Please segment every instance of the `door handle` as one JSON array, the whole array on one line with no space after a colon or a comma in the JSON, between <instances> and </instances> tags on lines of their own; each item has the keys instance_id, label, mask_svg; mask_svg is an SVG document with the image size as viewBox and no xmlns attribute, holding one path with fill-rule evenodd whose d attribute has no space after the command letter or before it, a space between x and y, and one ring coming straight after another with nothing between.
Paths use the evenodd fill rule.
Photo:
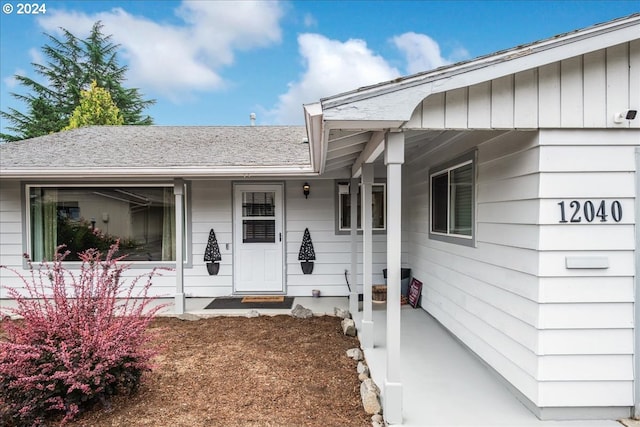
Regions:
<instances>
[{"instance_id":1,"label":"door handle","mask_svg":"<svg viewBox=\"0 0 640 427\"><path fill-rule=\"evenodd\" d=\"M279 236L279 240L281 243L282 239L282 234L280 231Z\"/></svg>"}]
</instances>

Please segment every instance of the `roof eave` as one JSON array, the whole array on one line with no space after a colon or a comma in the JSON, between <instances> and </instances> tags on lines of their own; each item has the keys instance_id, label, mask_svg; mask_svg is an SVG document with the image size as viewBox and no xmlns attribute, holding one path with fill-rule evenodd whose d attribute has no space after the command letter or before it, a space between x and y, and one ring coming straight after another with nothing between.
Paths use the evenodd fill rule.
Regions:
<instances>
[{"instance_id":1,"label":"roof eave","mask_svg":"<svg viewBox=\"0 0 640 427\"><path fill-rule=\"evenodd\" d=\"M89 178L102 179L145 179L201 178L206 177L218 178L251 177L271 177L275 176L286 177L318 175L310 165L270 166L256 166L247 166L237 167L233 166L209 168L205 167L173 168L101 168L97 169L91 168L75 168L71 169L61 168L26 168L22 169L16 168L0 169L0 179L85 179Z\"/></svg>"}]
</instances>

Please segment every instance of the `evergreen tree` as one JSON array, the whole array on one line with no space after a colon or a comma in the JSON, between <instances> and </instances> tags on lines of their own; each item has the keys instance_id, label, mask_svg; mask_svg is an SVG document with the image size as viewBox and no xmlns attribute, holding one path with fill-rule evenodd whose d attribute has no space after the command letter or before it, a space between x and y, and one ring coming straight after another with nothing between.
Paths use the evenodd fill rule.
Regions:
<instances>
[{"instance_id":1,"label":"evergreen tree","mask_svg":"<svg viewBox=\"0 0 640 427\"><path fill-rule=\"evenodd\" d=\"M44 64L32 63L35 71L41 78L41 82L22 75L15 76L20 85L28 90L27 94L12 93L13 96L26 104L26 112L21 112L13 108L0 112L1 115L11 123L7 128L16 134L0 134L0 139L12 141L24 139L59 131L67 126L74 111L80 104L82 90L88 88L94 80L99 87L108 91L115 105L119 109L123 119L123 124L148 125L153 123L152 118L142 112L156 100L145 100L137 88L124 88L124 84L127 67L118 65L117 52L120 46L111 42L111 36L105 36L102 32L103 24L99 21L94 24L88 37L82 41L67 30L63 29L63 36L59 39L46 33L50 43L43 46L42 51L47 60Z\"/></svg>"},{"instance_id":2,"label":"evergreen tree","mask_svg":"<svg viewBox=\"0 0 640 427\"><path fill-rule=\"evenodd\" d=\"M105 88L98 87L96 81L93 81L89 90L81 92L81 97L80 104L75 109L69 121L69 125L63 129L66 130L92 125L121 125L125 122L119 109L114 103L110 94Z\"/></svg>"}]
</instances>

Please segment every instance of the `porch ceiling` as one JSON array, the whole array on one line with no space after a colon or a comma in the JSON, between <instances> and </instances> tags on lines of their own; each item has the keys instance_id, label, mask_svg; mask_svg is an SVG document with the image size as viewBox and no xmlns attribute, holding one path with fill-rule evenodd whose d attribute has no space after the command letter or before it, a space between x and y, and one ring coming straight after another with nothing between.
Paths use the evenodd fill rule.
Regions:
<instances>
[{"instance_id":1,"label":"porch ceiling","mask_svg":"<svg viewBox=\"0 0 640 427\"><path fill-rule=\"evenodd\" d=\"M368 142L372 139L374 132L379 131L381 129L363 130L341 129L330 129L329 134L327 148L327 153L325 167L325 172L338 171L344 169L351 171L351 168L355 163L365 148ZM420 147L431 146L438 147L453 141L459 137L460 135L470 131L419 129L421 130L405 130L405 159L408 161L416 156ZM383 155L379 155L374 163L379 164L383 162Z\"/></svg>"}]
</instances>

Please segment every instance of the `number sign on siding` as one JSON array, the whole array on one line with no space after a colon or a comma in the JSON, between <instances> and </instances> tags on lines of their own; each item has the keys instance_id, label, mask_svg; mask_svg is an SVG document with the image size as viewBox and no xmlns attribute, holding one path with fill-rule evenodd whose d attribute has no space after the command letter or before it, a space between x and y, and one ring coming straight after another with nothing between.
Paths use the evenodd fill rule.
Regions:
<instances>
[{"instance_id":1,"label":"number sign on siding","mask_svg":"<svg viewBox=\"0 0 640 427\"><path fill-rule=\"evenodd\" d=\"M617 200L611 201L599 200L601 201L587 200L583 202L576 200L570 201L562 201L558 203L560 216L559 223L593 223L620 222L623 217L623 212L621 203Z\"/></svg>"}]
</instances>

